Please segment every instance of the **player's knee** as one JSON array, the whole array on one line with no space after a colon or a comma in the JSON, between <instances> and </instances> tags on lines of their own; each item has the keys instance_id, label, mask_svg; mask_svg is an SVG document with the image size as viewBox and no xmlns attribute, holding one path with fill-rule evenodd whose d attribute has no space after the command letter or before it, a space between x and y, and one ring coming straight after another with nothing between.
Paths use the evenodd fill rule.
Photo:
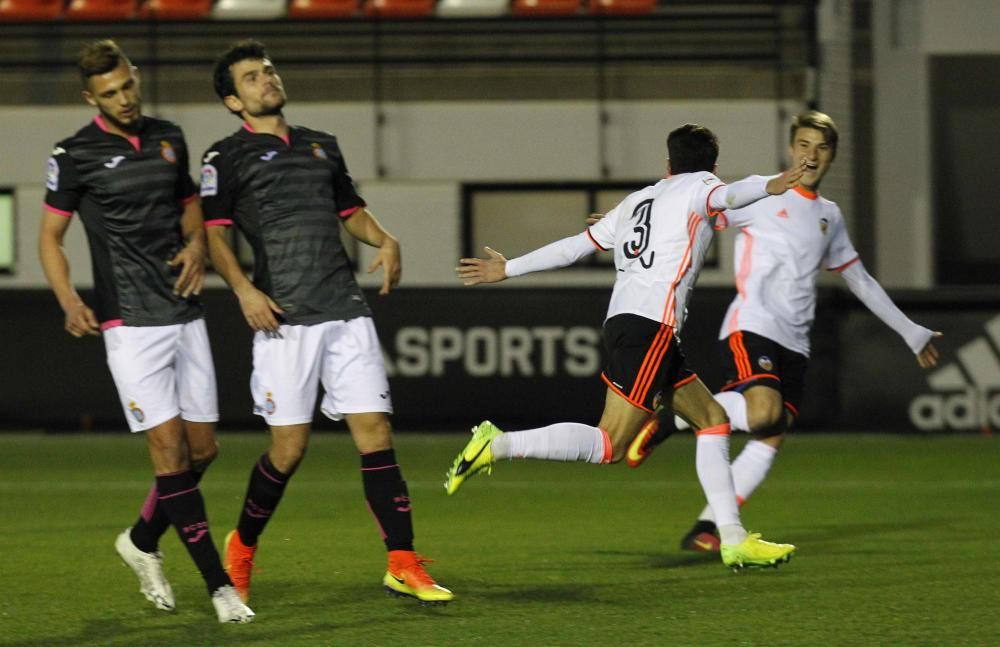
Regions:
<instances>
[{"instance_id":1,"label":"player's knee","mask_svg":"<svg viewBox=\"0 0 1000 647\"><path fill-rule=\"evenodd\" d=\"M196 471L204 472L218 456L219 450L219 444L214 440L204 447L192 447L190 459L192 469Z\"/></svg>"},{"instance_id":2,"label":"player's knee","mask_svg":"<svg viewBox=\"0 0 1000 647\"><path fill-rule=\"evenodd\" d=\"M271 463L282 474L289 475L293 473L304 458L307 450L307 444L303 443L284 443L277 446L272 446L268 456Z\"/></svg>"}]
</instances>

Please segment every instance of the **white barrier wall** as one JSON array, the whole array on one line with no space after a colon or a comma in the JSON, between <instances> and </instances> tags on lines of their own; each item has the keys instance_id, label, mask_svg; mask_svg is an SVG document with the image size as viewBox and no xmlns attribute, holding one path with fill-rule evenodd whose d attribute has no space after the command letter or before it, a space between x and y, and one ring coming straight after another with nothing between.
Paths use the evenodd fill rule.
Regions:
<instances>
[{"instance_id":1,"label":"white barrier wall","mask_svg":"<svg viewBox=\"0 0 1000 647\"><path fill-rule=\"evenodd\" d=\"M461 251L461 182L600 181L601 135L596 101L526 102L402 103L384 105L385 127L378 132L372 103L292 104L287 113L290 121L336 133L351 171L374 212L403 242L407 286L456 286L452 271ZM654 181L664 174L666 133L684 122L705 123L719 135L722 147L718 174L727 179L779 170L785 133L777 102L748 100L609 103L606 107L610 118L602 141L611 179ZM0 187L14 187L17 192L17 273L0 276L0 288L45 286L36 258L35 243L44 188L45 163L54 143L74 132L94 116L92 109L82 104L78 107L0 108L0 123L5 124L0 153ZM217 104L146 106L147 113L176 121L184 128L192 153L192 172L197 173L198 157L216 140L238 129L239 121ZM85 287L92 284L83 228L73 226L66 242L76 284ZM574 284L605 285L608 273L594 270L524 278L518 285ZM705 282L729 282L729 267L705 274ZM378 149L386 176L378 178ZM375 276L363 281L373 286ZM362 265L371 257L363 252Z\"/></svg>"}]
</instances>

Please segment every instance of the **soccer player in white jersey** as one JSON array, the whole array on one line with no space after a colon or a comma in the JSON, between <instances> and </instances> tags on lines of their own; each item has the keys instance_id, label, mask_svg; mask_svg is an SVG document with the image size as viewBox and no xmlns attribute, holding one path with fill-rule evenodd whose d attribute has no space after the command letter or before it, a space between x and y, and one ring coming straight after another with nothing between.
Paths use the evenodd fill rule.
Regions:
<instances>
[{"instance_id":1,"label":"soccer player in white jersey","mask_svg":"<svg viewBox=\"0 0 1000 647\"><path fill-rule=\"evenodd\" d=\"M769 179L757 177L726 186L713 173L718 155L718 141L708 128L688 123L668 135L668 177L629 196L600 221L581 234L557 241L510 261L487 247L488 259L462 258L457 272L467 286L496 282L531 272L563 267L598 250L614 249L617 276L603 328L608 358L602 377L607 385L606 404L598 426L563 421L543 428L505 433L486 420L473 429L473 438L454 461L444 487L452 495L467 478L502 459L525 458L605 464L619 461L651 411L658 392L666 394L665 405L693 422L697 436L696 469L701 486L716 512L722 540L722 560L728 567L775 566L790 559L796 547L763 541L758 534L748 534L742 525L729 466L729 423L723 410L695 374L687 369L677 341L684 321L687 301L713 234L712 224L723 209L745 206L772 194L777 195L796 186L803 168Z\"/></svg>"},{"instance_id":2,"label":"soccer player in white jersey","mask_svg":"<svg viewBox=\"0 0 1000 647\"><path fill-rule=\"evenodd\" d=\"M789 154L793 164L806 164L799 186L783 195L770 197L743 208L728 210L717 218L716 228L738 227L735 245L736 296L726 312L719 334L727 376L725 385L715 398L726 411L733 429L751 432L752 438L732 464L732 475L739 503L743 504L764 480L787 431L798 416L810 348L808 340L816 303L816 282L821 269L840 273L849 288L869 309L900 336L915 355L920 368L935 366L939 355L931 340L941 335L912 322L893 303L878 282L866 271L848 236L842 213L835 203L818 195L820 183L837 154L838 131L832 119L824 113L810 110L795 117L791 124ZM692 529L682 538L681 548L702 552L719 551L716 515L710 502ZM659 425L649 424L636 437L629 451L629 465L639 466L655 445L669 435L671 421L659 416ZM683 419L676 419L675 425L685 427Z\"/></svg>"}]
</instances>

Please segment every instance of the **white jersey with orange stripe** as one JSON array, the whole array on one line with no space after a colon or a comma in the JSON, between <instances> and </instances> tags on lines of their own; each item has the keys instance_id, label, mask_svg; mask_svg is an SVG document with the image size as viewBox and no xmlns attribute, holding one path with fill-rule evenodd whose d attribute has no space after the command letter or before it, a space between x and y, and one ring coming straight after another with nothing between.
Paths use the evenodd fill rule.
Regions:
<instances>
[{"instance_id":1,"label":"white jersey with orange stripe","mask_svg":"<svg viewBox=\"0 0 1000 647\"><path fill-rule=\"evenodd\" d=\"M617 275L606 318L625 313L635 314L674 327L679 333L686 315L686 304L696 280L713 234L712 220L725 208L749 204L766 196L766 180L760 176L727 186L711 172L697 172L674 175L630 195L588 230L591 240L602 249L613 249Z\"/></svg>"},{"instance_id":2,"label":"white jersey with orange stripe","mask_svg":"<svg viewBox=\"0 0 1000 647\"><path fill-rule=\"evenodd\" d=\"M718 338L724 339L737 330L750 331L768 338L797 353L809 356L809 333L814 317L816 302L816 282L821 269L840 271L858 261L858 255L849 238L841 211L835 203L801 187L781 195L769 197L744 208L727 211L716 219L716 228L734 227L739 229L735 242L734 266L738 294L728 308Z\"/></svg>"}]
</instances>

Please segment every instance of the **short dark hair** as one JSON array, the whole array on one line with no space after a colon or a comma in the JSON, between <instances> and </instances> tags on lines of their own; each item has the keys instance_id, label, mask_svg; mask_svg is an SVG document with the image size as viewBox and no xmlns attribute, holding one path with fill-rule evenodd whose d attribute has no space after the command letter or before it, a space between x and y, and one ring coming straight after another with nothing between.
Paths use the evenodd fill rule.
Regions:
<instances>
[{"instance_id":1,"label":"short dark hair","mask_svg":"<svg viewBox=\"0 0 1000 647\"><path fill-rule=\"evenodd\" d=\"M789 143L794 144L796 133L798 129L803 128L815 129L823 134L826 143L830 148L835 158L839 139L838 128L830 116L822 112L811 110L799 114L794 117L790 125L789 138Z\"/></svg>"},{"instance_id":2,"label":"short dark hair","mask_svg":"<svg viewBox=\"0 0 1000 647\"><path fill-rule=\"evenodd\" d=\"M719 151L718 138L706 127L695 124L686 124L668 133L667 142L670 170L671 174L677 174L704 171L713 171L717 162Z\"/></svg>"},{"instance_id":3,"label":"short dark hair","mask_svg":"<svg viewBox=\"0 0 1000 647\"><path fill-rule=\"evenodd\" d=\"M77 64L83 86L87 87L88 80L93 76L101 75L110 72L118 67L123 62L131 66L130 61L115 41L110 39L103 39L88 44L79 54Z\"/></svg>"},{"instance_id":4,"label":"short dark hair","mask_svg":"<svg viewBox=\"0 0 1000 647\"><path fill-rule=\"evenodd\" d=\"M235 81L232 75L231 66L243 60L261 60L269 58L265 46L259 41L252 39L246 39L233 43L216 61L213 72L213 83L215 91L220 99L224 100L227 96L236 95Z\"/></svg>"}]
</instances>

